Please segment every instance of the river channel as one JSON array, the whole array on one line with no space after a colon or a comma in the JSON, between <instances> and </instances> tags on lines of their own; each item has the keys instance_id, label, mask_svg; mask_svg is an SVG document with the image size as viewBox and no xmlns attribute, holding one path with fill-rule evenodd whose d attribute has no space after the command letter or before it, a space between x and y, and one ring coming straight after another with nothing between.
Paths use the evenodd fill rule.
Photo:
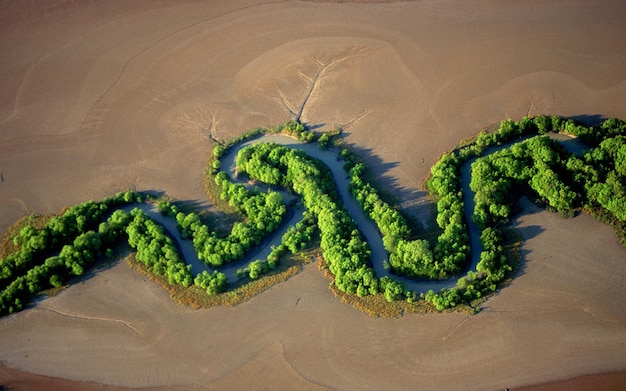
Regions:
<instances>
[{"instance_id":1,"label":"river channel","mask_svg":"<svg viewBox=\"0 0 626 391\"><path fill-rule=\"evenodd\" d=\"M258 138L236 145L221 159L221 169L229 174L231 181L246 184L235 177L236 167L235 160L238 152L245 147L253 144L271 142L300 150L324 163L330 170L343 205L357 224L360 231L371 250L371 264L378 278L388 276L405 284L406 288L418 294L433 290L437 292L444 288L450 288L455 286L460 275L444 280L416 280L392 274L383 267L389 255L384 248L381 235L376 225L365 213L349 191L349 178L343 167L344 161L339 156L336 150L324 150L319 148L317 143L302 143L286 135L264 135ZM236 271L247 266L249 262L259 259L266 260L273 247L279 245L282 237L288 229L302 219L304 210L301 202L297 202L287 214L287 218L274 233L251 251L242 260L220 267L230 283L236 280ZM474 194L469 187L471 176L471 165L477 158L464 163L461 169L461 186L463 194L464 212L470 238L471 258L467 270L475 272L482 250L480 239L480 231L471 218L474 207ZM199 259L191 241L183 239L177 229L175 220L161 215L154 204L133 205L138 207L163 226L177 242L184 258L191 266L191 270L194 275L206 270L211 273L212 269ZM576 140L563 135L550 134L572 153L581 154L586 147ZM505 148L522 140L515 140L513 143L491 148L482 156L485 156ZM294 195L280 191L287 203ZM256 184L262 191L265 186Z\"/></svg>"}]
</instances>

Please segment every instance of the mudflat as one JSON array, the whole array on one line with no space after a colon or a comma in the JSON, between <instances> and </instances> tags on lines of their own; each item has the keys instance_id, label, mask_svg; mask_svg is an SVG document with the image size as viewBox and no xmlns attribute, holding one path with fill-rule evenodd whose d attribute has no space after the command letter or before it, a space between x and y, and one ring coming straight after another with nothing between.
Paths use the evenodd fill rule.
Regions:
<instances>
[{"instance_id":1,"label":"mudflat","mask_svg":"<svg viewBox=\"0 0 626 391\"><path fill-rule=\"evenodd\" d=\"M319 131L342 126L347 141L363 154L389 191L398 194L401 208L426 223L431 210L420 185L437 157L461 140L504 119L539 114L574 116L590 122L609 117L626 117L626 6L622 1L474 2L336 2L217 0L211 1L80 2L50 1L0 2L0 202L0 233L26 213L57 213L62 207L124 190L156 190L210 207L202 185L205 160L215 139L227 139L255 127L281 123L295 116ZM514 223L524 236L522 268L513 282L483 304L483 310L475 316L453 313L405 316L399 319L372 319L334 298L322 273L313 264L291 279L239 306L195 311L174 304L164 291L119 261L21 313L0 319L0 384L30 374L53 377L85 389L136 387L319 389L452 389L475 390L512 388L591 374L626 371L626 266L626 250L618 244L610 228L583 214L568 220L524 202L524 211Z\"/></svg>"}]
</instances>

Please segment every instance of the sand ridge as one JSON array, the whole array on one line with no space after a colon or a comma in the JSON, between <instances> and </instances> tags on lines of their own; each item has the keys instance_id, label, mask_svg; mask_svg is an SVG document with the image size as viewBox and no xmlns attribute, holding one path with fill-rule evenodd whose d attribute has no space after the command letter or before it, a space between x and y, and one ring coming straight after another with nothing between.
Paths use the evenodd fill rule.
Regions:
<instances>
[{"instance_id":1,"label":"sand ridge","mask_svg":"<svg viewBox=\"0 0 626 391\"><path fill-rule=\"evenodd\" d=\"M3 87L0 102L0 232L25 213L53 213L66 206L129 188L166 191L177 198L209 204L201 187L205 159L212 146L209 136L223 140L254 127L280 123L300 114L303 121L321 131L343 126L347 141L361 151L389 191L398 193L400 204L426 222L429 208L419 187L437 156L468 136L503 119L543 113L587 118L626 117L626 43L623 39L626 6L620 1L518 2L514 3L421 1L361 4L351 3L241 0L237 1L135 2L0 2L0 73ZM374 320L339 302L327 289L328 282L313 264L292 279L238 307L194 311L177 306L158 288L120 261L19 315L0 319L0 359L6 366L50 376L130 387L204 385L215 388L258 388L405 389L501 389L600 372L625 371L626 316L621 302L626 290L623 261L626 255L608 228L583 215L568 221L530 207L515 223L526 237L524 267L514 282L488 301L479 315L445 314Z\"/></svg>"}]
</instances>

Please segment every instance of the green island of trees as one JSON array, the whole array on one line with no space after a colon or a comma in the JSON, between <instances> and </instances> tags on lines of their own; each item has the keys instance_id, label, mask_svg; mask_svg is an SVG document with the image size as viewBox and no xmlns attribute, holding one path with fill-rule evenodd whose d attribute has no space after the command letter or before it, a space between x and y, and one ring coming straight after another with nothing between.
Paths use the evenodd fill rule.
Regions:
<instances>
[{"instance_id":1,"label":"green island of trees","mask_svg":"<svg viewBox=\"0 0 626 391\"><path fill-rule=\"evenodd\" d=\"M557 116L539 116L518 121L506 120L493 132L484 131L439 157L424 185L437 205L438 234L428 240L416 238L407 220L372 183L367 167L342 141L339 130L317 134L295 121L269 129L256 129L236 139L217 144L208 160L207 191L216 204L238 216L227 232L218 232L201 212L186 209L184 204L129 190L100 201L90 201L68 208L56 216L28 216L15 224L4 237L0 258L0 315L20 311L40 293L60 290L106 259L116 258L120 245L127 244L134 252L131 262L170 290L183 303L198 306L237 303L298 271L289 260L298 255L311 259L318 253L336 295L373 315L398 315L402 313L459 307L476 312L478 304L514 275L518 260L509 224L522 194L569 218L581 210L612 226L622 244L626 246L626 121L609 118L599 126L587 127ZM372 252L356 221L344 206L331 172L325 164L299 149L264 141L241 147L241 143L269 133L283 133L305 143L316 142L321 149L333 148L345 171L350 194L378 229L387 259L371 259ZM266 258L245 261L247 254L282 229L280 244L272 246ZM245 177L249 184L222 170L224 156L236 150L237 177ZM586 146L574 152L549 135L563 132ZM426 280L450 281L443 289L417 292L413 287ZM188 240L197 257L194 262L181 256L181 246ZM157 221L175 221L180 241ZM150 216L150 207L156 204L161 217ZM292 225L286 221L300 212L301 218ZM464 179L463 168L468 167L469 176ZM466 205L470 188L474 197Z\"/></svg>"}]
</instances>

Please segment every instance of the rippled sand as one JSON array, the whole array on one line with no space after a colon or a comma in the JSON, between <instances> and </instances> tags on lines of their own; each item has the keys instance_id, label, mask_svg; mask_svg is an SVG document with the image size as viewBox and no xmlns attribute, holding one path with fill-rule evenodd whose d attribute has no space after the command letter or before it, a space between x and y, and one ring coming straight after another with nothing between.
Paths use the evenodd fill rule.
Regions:
<instances>
[{"instance_id":1,"label":"rippled sand","mask_svg":"<svg viewBox=\"0 0 626 391\"><path fill-rule=\"evenodd\" d=\"M343 126L347 141L362 151L388 188L400 195L401 206L425 222L430 210L418 186L439 154L453 147L457 141L504 119L544 113L579 117L591 121L610 116L626 117L626 73L625 6L621 1L465 2L429 1L386 3L219 1L74 2L36 1L0 2L0 173L0 233L23 214L56 212L64 206L127 189L162 190L179 199L206 202L202 184L204 162L214 139L228 138L253 127L282 123L294 116L321 131ZM568 220L529 206L516 223L526 237L524 268L512 284L485 303L480 315L443 314L374 320L337 301L327 289L328 282L313 265L290 280L238 307L193 311L175 305L162 290L120 262L24 312L0 320L0 360L8 367L43 375L126 387L178 385L182 387L302 389L502 389L595 373L626 370L625 252L608 228L585 215ZM14 373L5 368L0 373L0 384Z\"/></svg>"}]
</instances>

